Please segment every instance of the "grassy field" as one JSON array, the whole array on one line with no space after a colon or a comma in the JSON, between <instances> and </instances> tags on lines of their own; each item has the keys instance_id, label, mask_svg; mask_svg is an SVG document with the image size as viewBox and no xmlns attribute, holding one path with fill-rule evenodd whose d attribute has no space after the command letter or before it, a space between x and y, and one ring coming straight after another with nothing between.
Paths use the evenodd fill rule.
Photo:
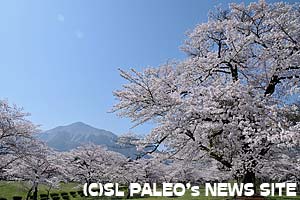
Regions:
<instances>
[{"instance_id":1,"label":"grassy field","mask_svg":"<svg viewBox=\"0 0 300 200\"><path fill-rule=\"evenodd\" d=\"M3 197L8 199L8 200L12 199L13 196L21 196L24 198L25 198L29 189L28 185L26 183L22 182L0 182L0 197ZM74 191L78 191L79 189L74 188L79 184L72 183L68 183L70 184L61 184L61 185L60 189L54 189L49 193L57 193ZM39 194L46 194L46 187L42 185L40 186L39 187Z\"/></svg>"},{"instance_id":2,"label":"grassy field","mask_svg":"<svg viewBox=\"0 0 300 200\"><path fill-rule=\"evenodd\" d=\"M26 196L28 189L28 185L22 182L0 182L0 197L6 198L8 200L12 200L13 196L22 196L24 200ZM139 198L140 200L144 199L151 200L160 200L158 199L165 200L198 200L196 199L205 200L220 200L231 199L233 198L219 197L207 197L203 196L197 197L192 197L188 191L183 197L151 197ZM58 193L65 192L69 193L72 191L77 191L80 189L76 188L77 184L73 183L68 183L70 184L62 184L60 188L61 189L54 189L49 193ZM113 199L117 199L116 197L110 198L101 197L97 197L89 198L81 197L78 195L74 199L70 194L70 200L84 200ZM296 197L273 197L267 198L270 200L296 200L296 199L300 200L300 196ZM39 194L45 194L46 192L46 187L44 186L40 186L39 189ZM202 189L201 193L204 194L204 192ZM59 199L63 200L62 198ZM130 198L133 199L135 198Z\"/></svg>"}]
</instances>

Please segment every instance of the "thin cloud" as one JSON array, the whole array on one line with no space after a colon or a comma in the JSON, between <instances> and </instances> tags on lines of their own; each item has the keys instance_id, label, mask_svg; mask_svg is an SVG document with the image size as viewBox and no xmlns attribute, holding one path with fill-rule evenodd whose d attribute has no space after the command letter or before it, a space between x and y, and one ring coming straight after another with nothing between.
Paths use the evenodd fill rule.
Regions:
<instances>
[{"instance_id":1,"label":"thin cloud","mask_svg":"<svg viewBox=\"0 0 300 200\"><path fill-rule=\"evenodd\" d=\"M57 20L60 22L64 22L65 20L65 18L63 14L57 14Z\"/></svg>"},{"instance_id":2,"label":"thin cloud","mask_svg":"<svg viewBox=\"0 0 300 200\"><path fill-rule=\"evenodd\" d=\"M84 37L84 33L80 30L77 30L75 33L75 34L78 39L82 39Z\"/></svg>"}]
</instances>

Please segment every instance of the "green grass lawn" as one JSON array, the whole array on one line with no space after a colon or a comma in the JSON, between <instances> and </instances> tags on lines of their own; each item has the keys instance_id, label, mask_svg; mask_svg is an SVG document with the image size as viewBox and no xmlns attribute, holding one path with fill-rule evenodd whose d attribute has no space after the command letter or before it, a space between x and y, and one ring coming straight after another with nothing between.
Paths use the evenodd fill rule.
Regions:
<instances>
[{"instance_id":1,"label":"green grass lawn","mask_svg":"<svg viewBox=\"0 0 300 200\"><path fill-rule=\"evenodd\" d=\"M12 199L13 196L21 196L24 198L25 198L29 189L29 185L23 182L14 182L0 181L0 197L3 197L8 199L8 200ZM69 183L67 184L61 184L61 185L60 189L52 189L50 193L56 193L65 192L76 191L80 190L75 188L78 184L74 183ZM46 194L46 188L44 185L40 185L42 186L39 186L39 194Z\"/></svg>"},{"instance_id":2,"label":"green grass lawn","mask_svg":"<svg viewBox=\"0 0 300 200\"><path fill-rule=\"evenodd\" d=\"M8 200L12 200L13 195L14 196L22 196L24 200L26 196L28 190L28 186L26 183L22 182L0 182L0 197L8 198L6 199ZM186 192L185 196L179 197L152 197L134 198L130 198L137 200L137 199L141 200L145 199L150 200L198 200L196 199L205 200L222 200L229 199L231 200L233 198L219 197L208 197L204 196L196 197L191 197L190 192ZM61 184L61 185L60 189L54 189L49 193L57 193L66 192L68 193L72 191L78 191L79 189L75 187L78 186L76 183L69 183L67 184ZM114 199L118 199L115 197L110 198L106 197L94 197L90 198L80 197L78 194L76 198L72 198L70 194L70 200L94 200L107 199L105 200ZM296 197L270 197L267 199L272 200L296 200L296 199L300 200L300 196ZM46 187L42 185L39 188L39 194L45 194L46 192ZM204 189L203 189L199 191L202 193L200 194L204 194ZM63 200L62 197L61 200Z\"/></svg>"}]
</instances>

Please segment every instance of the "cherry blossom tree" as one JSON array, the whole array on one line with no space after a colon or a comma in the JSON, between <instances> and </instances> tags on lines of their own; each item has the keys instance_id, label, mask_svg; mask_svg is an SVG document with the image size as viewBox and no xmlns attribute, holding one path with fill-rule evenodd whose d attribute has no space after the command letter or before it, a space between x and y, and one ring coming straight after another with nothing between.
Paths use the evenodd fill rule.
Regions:
<instances>
[{"instance_id":1,"label":"cherry blossom tree","mask_svg":"<svg viewBox=\"0 0 300 200\"><path fill-rule=\"evenodd\" d=\"M136 161L138 163L136 167L140 169L143 178L139 177L139 179L143 181L151 184L154 183L160 183L164 182L164 177L166 177L168 172L170 172L166 170L168 169L167 166L166 162L158 157L157 156L155 157L145 158L141 158Z\"/></svg>"},{"instance_id":2,"label":"cherry blossom tree","mask_svg":"<svg viewBox=\"0 0 300 200\"><path fill-rule=\"evenodd\" d=\"M140 73L133 69L129 72L121 70L121 76L129 82L123 88L113 93L119 101L113 109L122 117L130 117L136 126L152 120L156 125L141 144L144 148L150 144L152 148L149 152L154 152L161 146L172 156L182 159L189 158L195 160L201 160L205 156L215 160L235 178L244 182L255 183L255 178L261 174L270 160L277 161L271 154L283 147L292 147L299 144L300 134L300 123L292 123L284 113L291 109L291 102L299 101L300 55L300 8L298 4L292 5L285 3L267 4L264 0L247 5L241 4L231 4L229 10L220 10L210 13L208 22L198 25L187 34L188 38L182 48L189 56L184 60L165 64L156 68L147 68Z\"/></svg>"},{"instance_id":3,"label":"cherry blossom tree","mask_svg":"<svg viewBox=\"0 0 300 200\"><path fill-rule=\"evenodd\" d=\"M114 175L115 175L114 171L118 171L118 167L127 159L124 156L118 153L106 150L104 147L90 143L91 144L85 144L69 152L64 153L63 158L65 162L64 166L65 166L68 174L69 180L82 183L86 183L90 184L90 183L99 181L104 182L108 182L114 179Z\"/></svg>"},{"instance_id":4,"label":"cherry blossom tree","mask_svg":"<svg viewBox=\"0 0 300 200\"><path fill-rule=\"evenodd\" d=\"M6 100L0 100L0 173L5 171L6 168L13 164L16 160L24 158L27 154L27 149L26 149L31 142L33 137L33 134L37 132L37 127L25 118L30 114L23 112L22 108L19 108L15 105L10 105Z\"/></svg>"},{"instance_id":5,"label":"cherry blossom tree","mask_svg":"<svg viewBox=\"0 0 300 200\"><path fill-rule=\"evenodd\" d=\"M11 167L6 170L6 175L12 178L9 179L15 180L19 180L24 181L30 184L31 186L28 191L26 200L30 198L28 197L33 196L33 200L37 200L38 196L38 187L40 184L49 185L48 196L51 188L58 186L59 182L63 181L65 175L63 174L64 170L62 161L57 155L57 153L50 149L44 144L37 140L34 140L26 147L27 153L25 157L17 160Z\"/></svg>"}]
</instances>

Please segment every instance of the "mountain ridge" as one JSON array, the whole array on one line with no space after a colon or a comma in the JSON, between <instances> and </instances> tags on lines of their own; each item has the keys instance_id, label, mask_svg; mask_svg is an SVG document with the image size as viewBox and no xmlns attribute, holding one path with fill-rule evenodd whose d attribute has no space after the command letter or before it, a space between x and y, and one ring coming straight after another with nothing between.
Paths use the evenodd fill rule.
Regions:
<instances>
[{"instance_id":1,"label":"mountain ridge","mask_svg":"<svg viewBox=\"0 0 300 200\"><path fill-rule=\"evenodd\" d=\"M58 151L69 151L83 144L92 143L103 146L112 151L118 152L128 157L134 158L137 155L136 148L130 145L121 145L117 143L118 139L117 135L109 131L103 129L99 129L89 125L82 122L76 122L71 124L62 126L58 126L56 127L38 134L38 138L45 142L48 146Z\"/></svg>"}]
</instances>

